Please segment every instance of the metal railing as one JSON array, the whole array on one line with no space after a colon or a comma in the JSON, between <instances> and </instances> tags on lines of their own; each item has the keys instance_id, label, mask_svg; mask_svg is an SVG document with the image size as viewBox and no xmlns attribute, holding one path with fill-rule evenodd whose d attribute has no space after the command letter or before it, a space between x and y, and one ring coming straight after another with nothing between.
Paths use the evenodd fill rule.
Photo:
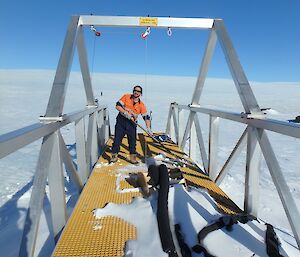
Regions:
<instances>
[{"instance_id":1,"label":"metal railing","mask_svg":"<svg viewBox=\"0 0 300 257\"><path fill-rule=\"evenodd\" d=\"M195 144L198 143L202 164L202 169L215 183L220 184L244 148L246 148L244 209L244 211L258 217L259 193L260 162L262 154L264 158L277 191L299 248L300 248L300 217L298 209L286 181L274 152L266 131L270 131L296 138L300 138L300 126L297 124L260 117L256 117L242 113L237 113L205 108L195 105L184 105L172 103L169 110L166 132L184 150L188 141L190 142L187 146L190 157L196 160ZM220 129L219 119L223 119L245 124L246 128L243 132L224 164L218 169L218 162L217 158L218 154L218 141ZM209 116L209 126L208 151L206 151L201 127L197 113L205 114ZM185 128L183 123L182 114L183 110L188 110L188 119Z\"/></svg>"},{"instance_id":2,"label":"metal railing","mask_svg":"<svg viewBox=\"0 0 300 257\"><path fill-rule=\"evenodd\" d=\"M79 192L81 191L88 178L93 167L101 153L105 149L106 143L110 135L110 128L108 112L106 106L92 106L80 111L64 115L60 117L55 121L45 117L40 118L41 122L14 131L0 136L0 159L37 140L42 138L42 143L34 176L31 196L25 222L19 256L33 256L38 232L40 216L42 211L46 185L48 179L53 231L55 237L60 233L67 221L66 203L63 170L63 166ZM68 150L60 131L61 128L74 123L75 127L75 134L77 163L74 162ZM86 128L86 121L88 125L87 131Z\"/></svg>"}]
</instances>

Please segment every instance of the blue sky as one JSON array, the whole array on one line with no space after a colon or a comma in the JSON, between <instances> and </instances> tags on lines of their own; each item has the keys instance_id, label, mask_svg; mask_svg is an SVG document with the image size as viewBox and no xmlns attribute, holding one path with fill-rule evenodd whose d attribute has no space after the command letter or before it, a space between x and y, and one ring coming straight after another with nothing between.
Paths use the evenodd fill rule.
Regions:
<instances>
[{"instance_id":1,"label":"blue sky","mask_svg":"<svg viewBox=\"0 0 300 257\"><path fill-rule=\"evenodd\" d=\"M106 1L79 0L21 1L1 0L0 17L0 69L56 69L65 34L71 15L81 14L108 15L150 16L195 17L223 18L226 26L247 76L249 80L262 81L300 81L300 28L299 24L300 0L251 0L169 1L129 1L114 0ZM171 38L167 36L166 31L153 29L147 43L139 37L143 29L113 29L101 28L102 36L95 39L93 34L87 28L86 33L86 43L88 50L90 69L94 72L111 72L168 75L197 76L202 55L207 39L208 31L192 30L174 30ZM209 72L209 77L230 77L224 58L218 44ZM72 70L79 70L76 54Z\"/></svg>"}]
</instances>

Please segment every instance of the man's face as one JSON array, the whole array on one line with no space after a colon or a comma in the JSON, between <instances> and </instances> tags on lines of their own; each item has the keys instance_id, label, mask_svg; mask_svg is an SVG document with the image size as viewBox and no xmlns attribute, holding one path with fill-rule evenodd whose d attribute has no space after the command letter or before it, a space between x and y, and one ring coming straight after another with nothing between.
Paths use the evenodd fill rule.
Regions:
<instances>
[{"instance_id":1,"label":"man's face","mask_svg":"<svg viewBox=\"0 0 300 257\"><path fill-rule=\"evenodd\" d=\"M134 97L137 98L141 96L141 89L139 87L135 87L137 88L134 88L133 93Z\"/></svg>"}]
</instances>

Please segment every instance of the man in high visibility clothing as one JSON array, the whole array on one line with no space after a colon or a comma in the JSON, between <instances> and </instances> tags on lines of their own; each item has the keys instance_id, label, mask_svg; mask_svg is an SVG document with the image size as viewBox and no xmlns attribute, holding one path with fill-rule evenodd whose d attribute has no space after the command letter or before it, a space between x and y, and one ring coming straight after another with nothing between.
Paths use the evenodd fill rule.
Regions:
<instances>
[{"instance_id":1,"label":"man in high visibility clothing","mask_svg":"<svg viewBox=\"0 0 300 257\"><path fill-rule=\"evenodd\" d=\"M116 104L116 108L119 112L116 119L115 132L115 136L114 141L112 147L112 155L111 162L117 162L118 158L118 154L122 140L126 133L128 140L130 156L130 162L134 164L138 163L136 159L136 126L137 128L136 121L140 113L145 121L148 132L152 134L150 127L150 117L147 112L146 106L140 98L142 94L142 86L136 85L133 89L133 93L123 95L120 100Z\"/></svg>"}]
</instances>

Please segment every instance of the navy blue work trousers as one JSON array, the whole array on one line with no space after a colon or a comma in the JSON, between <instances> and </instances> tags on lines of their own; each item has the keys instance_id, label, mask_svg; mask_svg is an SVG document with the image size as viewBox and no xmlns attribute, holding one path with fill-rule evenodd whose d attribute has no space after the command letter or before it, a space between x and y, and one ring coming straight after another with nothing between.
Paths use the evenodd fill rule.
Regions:
<instances>
[{"instance_id":1,"label":"navy blue work trousers","mask_svg":"<svg viewBox=\"0 0 300 257\"><path fill-rule=\"evenodd\" d=\"M120 148L120 146L125 135L127 135L130 155L131 154L136 154L136 127L138 126L131 121L123 116L119 113L117 116L116 120L115 131L115 136L114 141L112 147L112 153L114 154L119 152Z\"/></svg>"}]
</instances>

